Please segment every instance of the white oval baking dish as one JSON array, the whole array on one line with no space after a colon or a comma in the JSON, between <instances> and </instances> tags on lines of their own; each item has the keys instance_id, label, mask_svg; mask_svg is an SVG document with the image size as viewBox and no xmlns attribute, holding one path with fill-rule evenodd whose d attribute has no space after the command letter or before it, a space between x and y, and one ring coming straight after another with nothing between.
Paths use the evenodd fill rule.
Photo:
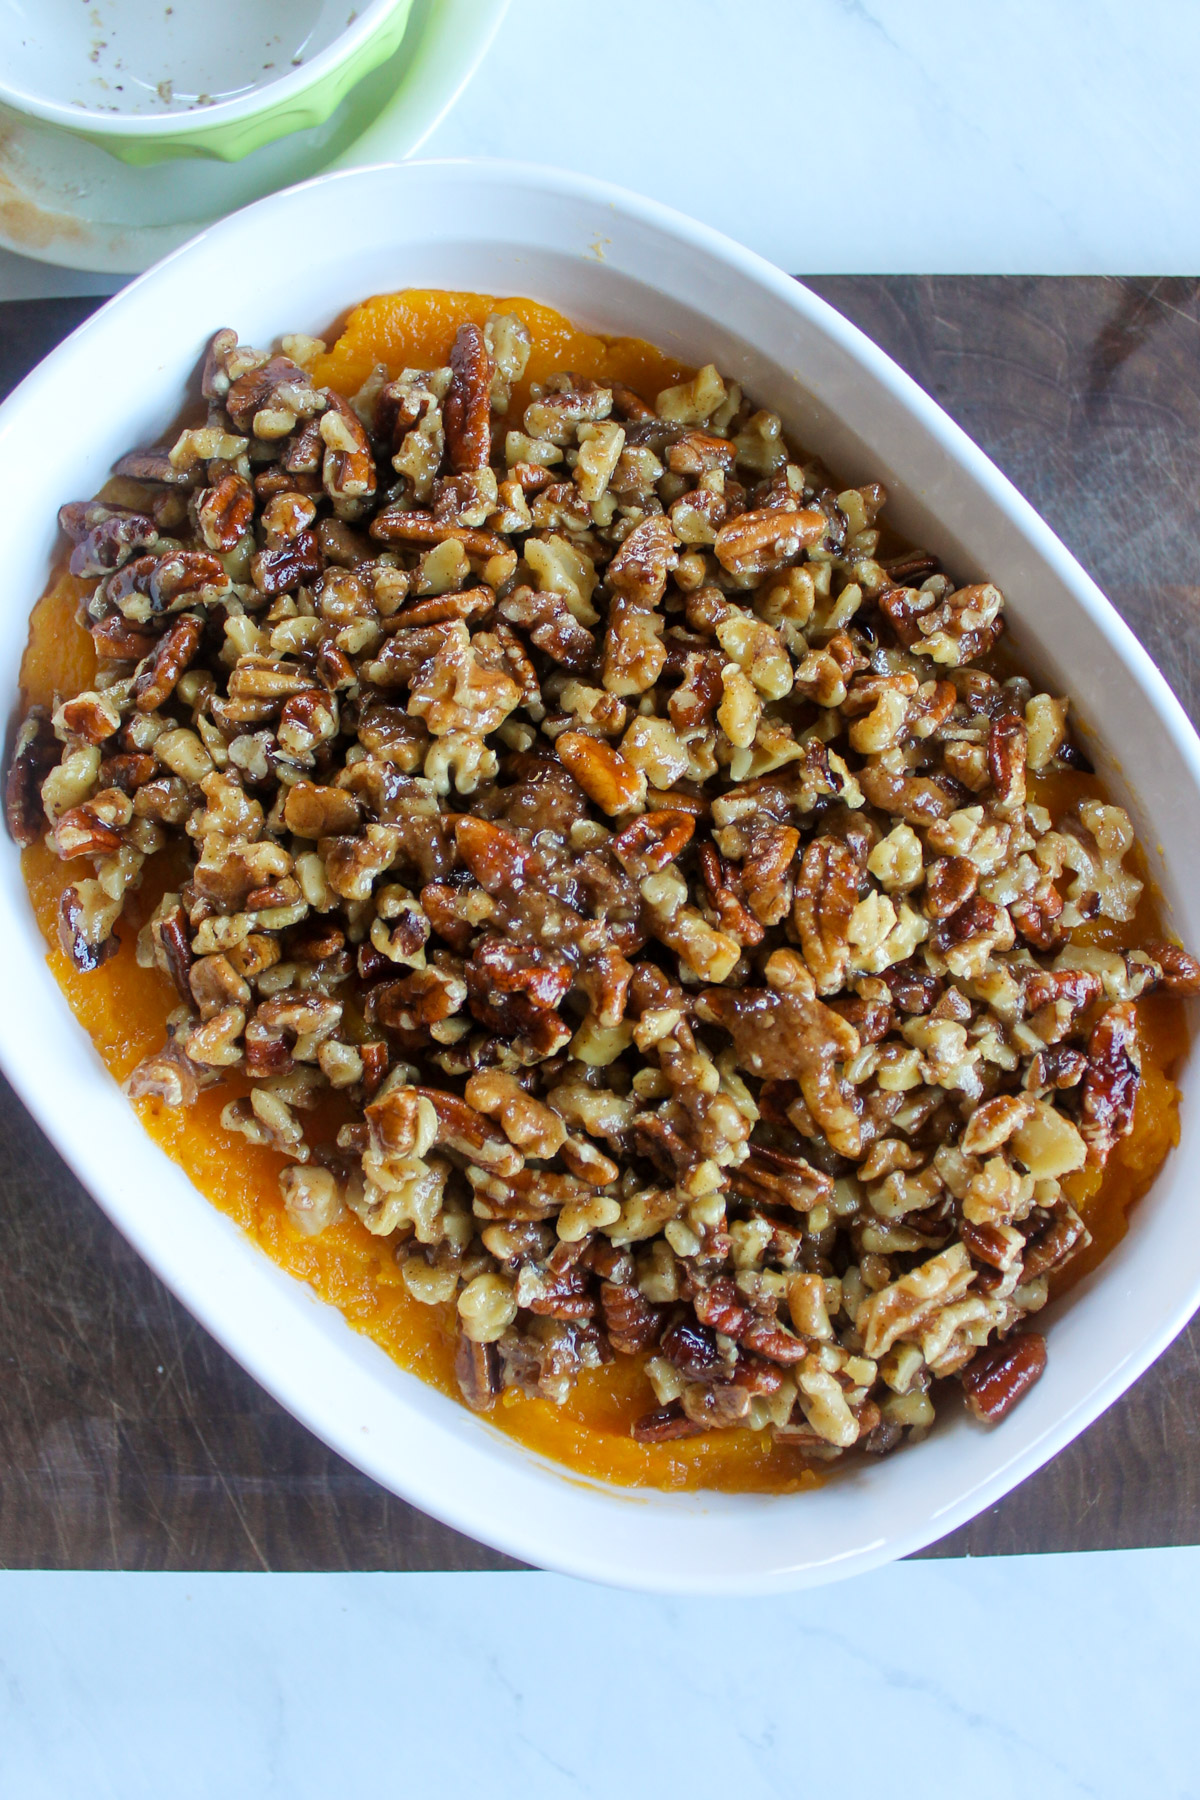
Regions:
<instances>
[{"instance_id":1,"label":"white oval baking dish","mask_svg":"<svg viewBox=\"0 0 1200 1800\"><path fill-rule=\"evenodd\" d=\"M175 415L213 329L229 324L256 344L291 329L323 333L348 306L375 291L418 285L536 296L600 331L641 335L695 363L711 360L771 407L847 482L879 477L893 494L892 521L966 580L991 577L1004 589L1024 653L1073 696L1112 753L1105 772L1132 807L1175 928L1187 944L1200 945L1200 744L1160 674L1084 571L987 458L885 355L805 288L720 235L652 203L583 178L519 165L415 162L331 175L266 199L204 232L117 296L50 356L0 408L0 487L7 507L7 604L0 622L0 681L13 702L29 611L51 570L59 502L92 493L127 446L153 440ZM748 1593L809 1585L857 1572L930 1543L988 1506L1070 1441L1137 1378L1200 1304L1200 1249L1191 1166L1200 1144L1200 1062L1184 1070L1183 1140L1108 1261L1051 1311L1046 1377L1000 1427L989 1432L961 1416L944 1419L926 1443L834 1479L818 1492L779 1497L666 1494L609 1489L540 1460L405 1372L273 1265L192 1187L143 1131L50 978L12 843L0 846L0 919L7 953L0 1021L0 1061L18 1092L109 1216L177 1295L253 1375L324 1440L393 1491L463 1531L533 1563L628 1586L677 1592Z\"/></svg>"}]
</instances>

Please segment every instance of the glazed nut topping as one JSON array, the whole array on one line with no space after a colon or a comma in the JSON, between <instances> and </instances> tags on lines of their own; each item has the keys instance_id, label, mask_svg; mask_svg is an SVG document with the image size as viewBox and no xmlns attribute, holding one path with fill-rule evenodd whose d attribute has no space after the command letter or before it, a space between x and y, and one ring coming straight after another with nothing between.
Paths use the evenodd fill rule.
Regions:
<instances>
[{"instance_id":1,"label":"glazed nut topping","mask_svg":"<svg viewBox=\"0 0 1200 1800\"><path fill-rule=\"evenodd\" d=\"M927 1431L938 1379L958 1374L977 1418L999 1419L1043 1371L1045 1341L1019 1325L1046 1303L1049 1278L1089 1242L1070 1183L1102 1167L1133 1125L1142 1074L1136 1003L1154 988L1200 992L1200 964L1167 942L1105 950L1097 924L1129 925L1141 891L1129 818L1085 783L1064 697L1039 692L998 658L1005 602L992 584L957 585L933 557L888 545L877 483L843 491L711 365L655 397L558 374L517 405L530 336L514 314L460 327L446 368L375 373L351 400L313 383L316 341L294 337L275 355L216 334L203 373L205 411L170 443L129 453L101 498L62 508L99 665L94 687L26 717L6 778L10 831L73 865L59 914L62 947L81 971L100 965L149 859L168 851L175 876L137 940L137 958L174 984L166 1041L129 1079L130 1095L186 1108L203 1086L238 1075L223 1128L282 1155L281 1199L293 1231L316 1236L354 1216L396 1256L408 1295L454 1321L462 1395L481 1410L509 1388L562 1401L581 1372L621 1355L642 1358L654 1402L633 1431L645 1443L732 1429L768 1433L819 1463Z\"/></svg>"}]
</instances>

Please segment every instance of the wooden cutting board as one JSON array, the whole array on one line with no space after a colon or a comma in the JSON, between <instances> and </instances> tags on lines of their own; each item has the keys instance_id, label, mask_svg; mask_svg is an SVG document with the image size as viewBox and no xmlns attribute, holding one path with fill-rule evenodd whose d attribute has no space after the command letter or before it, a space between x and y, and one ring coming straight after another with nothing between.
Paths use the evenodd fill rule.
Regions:
<instances>
[{"instance_id":1,"label":"wooden cutting board","mask_svg":"<svg viewBox=\"0 0 1200 1800\"><path fill-rule=\"evenodd\" d=\"M0 1090L0 1566L156 1569L455 1569L515 1566L396 1500L324 1447L258 1388L181 1308L110 1226L2 1082ZM1109 594L1164 671L1194 720L1200 718L1200 280L842 277L810 284L875 339L931 392L1015 481ZM1088 1432L995 1508L925 1553L935 1555L1081 1550L1200 1542L1200 1323ZM93 301L0 304L0 395L92 309Z\"/></svg>"}]
</instances>

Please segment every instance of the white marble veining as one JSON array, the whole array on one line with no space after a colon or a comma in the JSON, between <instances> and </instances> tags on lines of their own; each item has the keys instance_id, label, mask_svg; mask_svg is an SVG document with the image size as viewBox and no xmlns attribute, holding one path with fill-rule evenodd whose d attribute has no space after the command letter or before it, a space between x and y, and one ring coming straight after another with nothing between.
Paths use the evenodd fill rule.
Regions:
<instances>
[{"instance_id":1,"label":"white marble veining","mask_svg":"<svg viewBox=\"0 0 1200 1800\"><path fill-rule=\"evenodd\" d=\"M421 154L505 156L548 162L607 177L700 216L795 272L1193 273L1200 267L1200 114L1191 92L1200 50L1200 8L1191 0L1090 0L1007 0L987 7L968 0L650 0L516 0L480 72ZM46 269L0 254L0 295L110 291L113 283Z\"/></svg>"},{"instance_id":2,"label":"white marble veining","mask_svg":"<svg viewBox=\"0 0 1200 1800\"><path fill-rule=\"evenodd\" d=\"M541 1574L237 1576L0 1573L0 1794L11 1800L306 1800L367 1792L398 1796L487 1795L489 1800L607 1800L665 1794L754 1800L879 1792L894 1800L1085 1800L1195 1800L1200 1791L1191 1707L1200 1656L1200 1548L1078 1556L908 1563L810 1594L743 1602L667 1601L608 1591Z\"/></svg>"}]
</instances>

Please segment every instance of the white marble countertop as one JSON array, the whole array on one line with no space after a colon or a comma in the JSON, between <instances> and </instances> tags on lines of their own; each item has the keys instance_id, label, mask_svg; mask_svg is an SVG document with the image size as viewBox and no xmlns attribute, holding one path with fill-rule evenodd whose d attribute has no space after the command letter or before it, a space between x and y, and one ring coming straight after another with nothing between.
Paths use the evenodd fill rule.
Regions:
<instances>
[{"instance_id":1,"label":"white marble countertop","mask_svg":"<svg viewBox=\"0 0 1200 1800\"><path fill-rule=\"evenodd\" d=\"M891 1800L1142 1800L1194 1800L1200 1790L1191 1702L1200 1654L1200 1549L902 1564L825 1590L760 1602L650 1600L539 1574L251 1576L0 1573L0 1794L19 1800L317 1800L367 1792L408 1797L484 1795L490 1800L645 1800L662 1795L745 1800L879 1793Z\"/></svg>"},{"instance_id":2,"label":"white marble countertop","mask_svg":"<svg viewBox=\"0 0 1200 1800\"><path fill-rule=\"evenodd\" d=\"M828 1590L767 1603L670 1602L609 1593L548 1576L161 1576L0 1573L0 1793L16 1800L306 1797L371 1788L404 1794L482 1792L499 1799L675 1792L742 1799L878 1787L894 1800L1104 1797L1194 1800L1200 1793L1188 1696L1200 1663L1200 1549L902 1565ZM1200 8L1188 0L998 0L620 0L515 0L485 65L422 154L507 156L554 162L610 178L704 218L794 272L1194 273L1200 269L1200 109L1193 100ZM0 299L109 291L115 283L0 254Z\"/></svg>"},{"instance_id":3,"label":"white marble countertop","mask_svg":"<svg viewBox=\"0 0 1200 1800\"><path fill-rule=\"evenodd\" d=\"M1200 269L1200 114L1192 90L1200 49L1200 8L1191 0L1090 0L997 0L737 0L531 0L514 0L496 41L465 95L420 151L433 156L489 155L550 162L606 177L702 217L793 272L1193 273ZM0 297L111 291L113 280L61 271L0 252Z\"/></svg>"}]
</instances>

